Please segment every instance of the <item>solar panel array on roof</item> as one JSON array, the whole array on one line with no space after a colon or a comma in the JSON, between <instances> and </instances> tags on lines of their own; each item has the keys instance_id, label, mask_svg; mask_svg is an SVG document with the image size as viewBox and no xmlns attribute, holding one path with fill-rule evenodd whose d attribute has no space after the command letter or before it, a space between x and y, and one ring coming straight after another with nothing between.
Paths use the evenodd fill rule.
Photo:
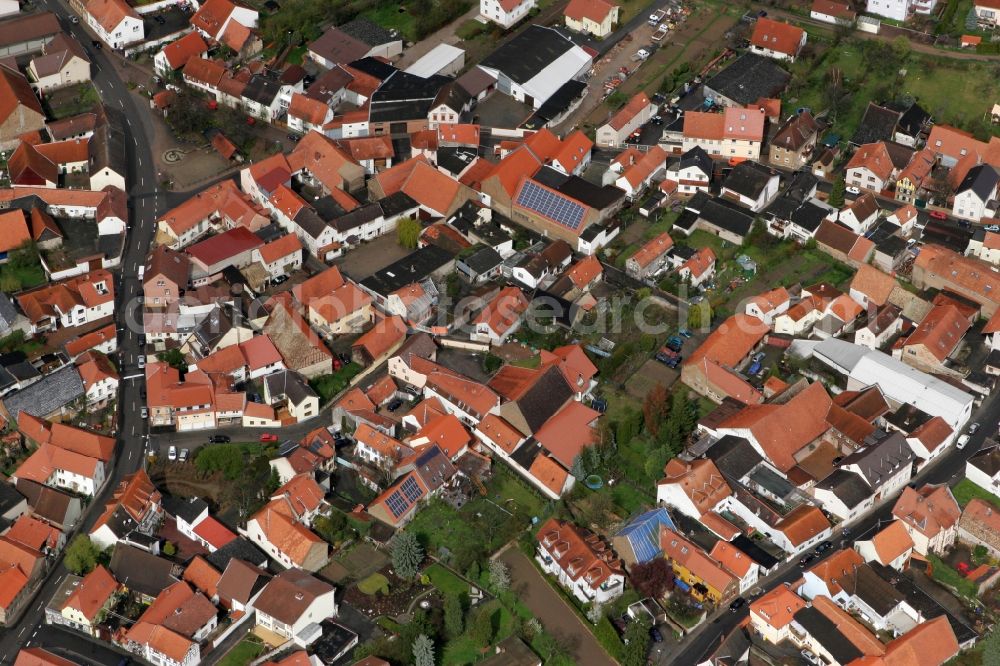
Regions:
<instances>
[{"instance_id":1,"label":"solar panel array on roof","mask_svg":"<svg viewBox=\"0 0 1000 666\"><path fill-rule=\"evenodd\" d=\"M387 498L386 503L393 516L398 519L407 509L410 505L403 496L400 489L397 489Z\"/></svg>"},{"instance_id":2,"label":"solar panel array on roof","mask_svg":"<svg viewBox=\"0 0 1000 666\"><path fill-rule=\"evenodd\" d=\"M411 506L421 499L423 492L413 476L407 476L393 493L390 494L386 501L386 504L393 515L397 519L409 510Z\"/></svg>"},{"instance_id":3,"label":"solar panel array on roof","mask_svg":"<svg viewBox=\"0 0 1000 666\"><path fill-rule=\"evenodd\" d=\"M583 221L586 211L585 207L529 180L524 182L517 198L517 204L534 211L574 231L578 229Z\"/></svg>"}]
</instances>

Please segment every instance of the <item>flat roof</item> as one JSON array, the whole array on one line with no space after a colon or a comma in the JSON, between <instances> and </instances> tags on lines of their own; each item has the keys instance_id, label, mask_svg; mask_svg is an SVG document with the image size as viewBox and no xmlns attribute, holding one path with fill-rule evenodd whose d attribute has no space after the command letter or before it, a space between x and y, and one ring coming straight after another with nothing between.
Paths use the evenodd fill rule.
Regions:
<instances>
[{"instance_id":1,"label":"flat roof","mask_svg":"<svg viewBox=\"0 0 1000 666\"><path fill-rule=\"evenodd\" d=\"M426 78L438 73L457 59L464 56L464 50L449 44L441 43L436 46L403 71L407 73Z\"/></svg>"}]
</instances>

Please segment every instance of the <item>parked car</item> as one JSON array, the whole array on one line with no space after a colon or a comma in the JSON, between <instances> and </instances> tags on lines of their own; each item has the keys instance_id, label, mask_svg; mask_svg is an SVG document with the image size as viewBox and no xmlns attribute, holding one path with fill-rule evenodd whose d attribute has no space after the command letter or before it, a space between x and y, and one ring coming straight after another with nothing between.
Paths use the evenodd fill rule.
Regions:
<instances>
[{"instance_id":1,"label":"parked car","mask_svg":"<svg viewBox=\"0 0 1000 666\"><path fill-rule=\"evenodd\" d=\"M221 444L222 443L228 443L232 440L229 436L225 435L213 435L208 438L209 443Z\"/></svg>"},{"instance_id":2,"label":"parked car","mask_svg":"<svg viewBox=\"0 0 1000 666\"><path fill-rule=\"evenodd\" d=\"M984 227L984 230L990 232L1000 232L1000 225L992 224L994 225L988 225Z\"/></svg>"},{"instance_id":3,"label":"parked car","mask_svg":"<svg viewBox=\"0 0 1000 666\"><path fill-rule=\"evenodd\" d=\"M860 194L861 192L860 188L856 186L848 186L845 188L846 192L851 194L856 195Z\"/></svg>"},{"instance_id":4,"label":"parked car","mask_svg":"<svg viewBox=\"0 0 1000 666\"><path fill-rule=\"evenodd\" d=\"M276 286L282 284L288 280L288 275L279 275L271 279L271 284Z\"/></svg>"},{"instance_id":5,"label":"parked car","mask_svg":"<svg viewBox=\"0 0 1000 666\"><path fill-rule=\"evenodd\" d=\"M147 343L146 336L143 334L139 334L137 338L137 341L140 348L145 346Z\"/></svg>"},{"instance_id":6,"label":"parked car","mask_svg":"<svg viewBox=\"0 0 1000 666\"><path fill-rule=\"evenodd\" d=\"M141 354L137 356L137 367L142 370L145 366L145 356Z\"/></svg>"},{"instance_id":7,"label":"parked car","mask_svg":"<svg viewBox=\"0 0 1000 666\"><path fill-rule=\"evenodd\" d=\"M103 45L100 41L96 40L92 40L91 43L93 48L100 50L102 49Z\"/></svg>"},{"instance_id":8,"label":"parked car","mask_svg":"<svg viewBox=\"0 0 1000 666\"><path fill-rule=\"evenodd\" d=\"M388 404L386 409L390 412L394 412L402 406L403 401L399 398L393 398Z\"/></svg>"},{"instance_id":9,"label":"parked car","mask_svg":"<svg viewBox=\"0 0 1000 666\"><path fill-rule=\"evenodd\" d=\"M176 446L171 445L168 450L168 461L175 461L177 458L177 451Z\"/></svg>"},{"instance_id":10,"label":"parked car","mask_svg":"<svg viewBox=\"0 0 1000 666\"><path fill-rule=\"evenodd\" d=\"M816 665L818 666L822 663L812 652L807 649L803 649L801 652L801 655L805 661L809 664Z\"/></svg>"},{"instance_id":11,"label":"parked car","mask_svg":"<svg viewBox=\"0 0 1000 666\"><path fill-rule=\"evenodd\" d=\"M817 555L814 553L808 553L799 560L799 567L804 568L817 558Z\"/></svg>"},{"instance_id":12,"label":"parked car","mask_svg":"<svg viewBox=\"0 0 1000 666\"><path fill-rule=\"evenodd\" d=\"M179 462L185 462L188 460L190 452L188 448L184 448L180 450L179 458Z\"/></svg>"},{"instance_id":13,"label":"parked car","mask_svg":"<svg viewBox=\"0 0 1000 666\"><path fill-rule=\"evenodd\" d=\"M260 436L259 441L262 443L276 442L279 439L277 435L269 433L265 433Z\"/></svg>"},{"instance_id":14,"label":"parked car","mask_svg":"<svg viewBox=\"0 0 1000 666\"><path fill-rule=\"evenodd\" d=\"M968 443L971 437L967 434L962 434L959 438L955 447L960 450L964 448Z\"/></svg>"},{"instance_id":15,"label":"parked car","mask_svg":"<svg viewBox=\"0 0 1000 666\"><path fill-rule=\"evenodd\" d=\"M829 541L825 541L817 546L816 551L817 554L825 552L833 548L833 543Z\"/></svg>"},{"instance_id":16,"label":"parked car","mask_svg":"<svg viewBox=\"0 0 1000 666\"><path fill-rule=\"evenodd\" d=\"M971 435L976 433L980 427L980 425L978 422L974 422L969 426L968 433Z\"/></svg>"},{"instance_id":17,"label":"parked car","mask_svg":"<svg viewBox=\"0 0 1000 666\"><path fill-rule=\"evenodd\" d=\"M143 420L148 418L148 408L144 406L145 407L141 407L140 412L140 416Z\"/></svg>"},{"instance_id":18,"label":"parked car","mask_svg":"<svg viewBox=\"0 0 1000 666\"><path fill-rule=\"evenodd\" d=\"M942 220L947 220L948 217L946 213L942 211L933 210L928 213L929 216L935 219Z\"/></svg>"},{"instance_id":19,"label":"parked car","mask_svg":"<svg viewBox=\"0 0 1000 666\"><path fill-rule=\"evenodd\" d=\"M659 629L655 626L650 628L649 633L651 638L655 643L659 643L663 642L664 638L662 634Z\"/></svg>"},{"instance_id":20,"label":"parked car","mask_svg":"<svg viewBox=\"0 0 1000 666\"><path fill-rule=\"evenodd\" d=\"M732 601L729 607L730 612L738 612L747 602L745 598L739 597Z\"/></svg>"}]
</instances>

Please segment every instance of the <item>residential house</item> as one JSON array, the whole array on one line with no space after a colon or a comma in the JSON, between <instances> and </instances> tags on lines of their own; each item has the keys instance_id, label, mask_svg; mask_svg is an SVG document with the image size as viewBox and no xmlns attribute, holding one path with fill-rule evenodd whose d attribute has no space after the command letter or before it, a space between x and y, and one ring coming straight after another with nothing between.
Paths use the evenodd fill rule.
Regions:
<instances>
[{"instance_id":1,"label":"residential house","mask_svg":"<svg viewBox=\"0 0 1000 666\"><path fill-rule=\"evenodd\" d=\"M145 37L144 27L142 17L124 0L89 0L85 6L85 18L89 26L105 44L114 49L123 49L132 44L143 41Z\"/></svg>"},{"instance_id":2,"label":"residential house","mask_svg":"<svg viewBox=\"0 0 1000 666\"><path fill-rule=\"evenodd\" d=\"M956 189L951 212L957 217L978 222L984 217L992 216L997 210L997 197L1000 184L1000 175L994 167L988 164L981 164L971 168L968 173Z\"/></svg>"},{"instance_id":3,"label":"residential house","mask_svg":"<svg viewBox=\"0 0 1000 666\"><path fill-rule=\"evenodd\" d=\"M795 614L806 606L806 601L793 592L787 585L778 585L769 592L750 603L750 625L765 641L776 644L790 638L791 627Z\"/></svg>"},{"instance_id":4,"label":"residential house","mask_svg":"<svg viewBox=\"0 0 1000 666\"><path fill-rule=\"evenodd\" d=\"M995 494L1000 488L1000 450L995 445L984 449L966 461L965 477L981 488Z\"/></svg>"},{"instance_id":5,"label":"residential house","mask_svg":"<svg viewBox=\"0 0 1000 666\"><path fill-rule=\"evenodd\" d=\"M632 133L651 119L658 107L651 103L646 93L640 91L633 96L608 122L597 129L596 136L597 145L605 147L620 147Z\"/></svg>"},{"instance_id":6,"label":"residential house","mask_svg":"<svg viewBox=\"0 0 1000 666\"><path fill-rule=\"evenodd\" d=\"M18 304L30 321L34 333L78 326L111 316L114 310L114 282L110 272L103 269L97 269L62 282L54 283L21 293L17 297Z\"/></svg>"},{"instance_id":7,"label":"residential house","mask_svg":"<svg viewBox=\"0 0 1000 666\"><path fill-rule=\"evenodd\" d=\"M0 151L13 151L21 142L20 137L26 133L43 130L45 126L45 116L40 103L27 79L18 70L5 66L0 66L0 97L9 101L0 112Z\"/></svg>"},{"instance_id":8,"label":"residential house","mask_svg":"<svg viewBox=\"0 0 1000 666\"><path fill-rule=\"evenodd\" d=\"M634 200L650 185L651 181L663 172L666 164L667 152L658 146L652 146L645 153L633 148L628 148L612 161L611 170L622 174L614 181L615 186L623 190L629 200Z\"/></svg>"},{"instance_id":9,"label":"residential house","mask_svg":"<svg viewBox=\"0 0 1000 666\"><path fill-rule=\"evenodd\" d=\"M163 516L162 496L142 469L123 479L89 532L90 538L102 551L124 540L131 539L133 535L148 536L154 534Z\"/></svg>"},{"instance_id":10,"label":"residential house","mask_svg":"<svg viewBox=\"0 0 1000 666\"><path fill-rule=\"evenodd\" d=\"M402 37L395 31L389 30L366 18L358 18L338 27L327 28L323 35L308 45L307 55L318 64L327 69L369 58L381 58L392 61L402 54Z\"/></svg>"},{"instance_id":11,"label":"residential house","mask_svg":"<svg viewBox=\"0 0 1000 666\"><path fill-rule=\"evenodd\" d=\"M777 195L780 182L780 178L778 174L767 167L753 161L744 161L737 165L723 181L720 196L747 208L754 212L760 212L772 202Z\"/></svg>"},{"instance_id":12,"label":"residential house","mask_svg":"<svg viewBox=\"0 0 1000 666\"><path fill-rule=\"evenodd\" d=\"M1000 4L994 0L976 0L973 7L978 24L988 28L994 28L1000 25Z\"/></svg>"},{"instance_id":13,"label":"residential house","mask_svg":"<svg viewBox=\"0 0 1000 666\"><path fill-rule=\"evenodd\" d=\"M726 571L734 575L738 581L738 593L744 594L756 584L761 574L761 566L748 555L728 541L719 539L708 554L710 558L720 565Z\"/></svg>"},{"instance_id":14,"label":"residential house","mask_svg":"<svg viewBox=\"0 0 1000 666\"><path fill-rule=\"evenodd\" d=\"M727 396L748 404L759 403L763 396L737 374L738 368L749 359L769 332L769 327L757 318L743 314L737 314L723 322L684 362L681 375L682 381L698 393L720 404Z\"/></svg>"},{"instance_id":15,"label":"residential house","mask_svg":"<svg viewBox=\"0 0 1000 666\"><path fill-rule=\"evenodd\" d=\"M712 156L723 158L740 158L758 161L764 134L764 115L758 111L735 107L728 107L721 113L713 113L689 111L684 114L682 150L686 152L697 146L702 148Z\"/></svg>"},{"instance_id":16,"label":"residential house","mask_svg":"<svg viewBox=\"0 0 1000 666\"><path fill-rule=\"evenodd\" d=\"M860 146L845 167L845 181L848 186L875 192L879 192L888 189L889 184L893 182L896 170L886 142L878 142Z\"/></svg>"},{"instance_id":17,"label":"residential house","mask_svg":"<svg viewBox=\"0 0 1000 666\"><path fill-rule=\"evenodd\" d=\"M875 501L885 499L896 494L911 478L914 457L902 433L896 432L872 441L870 437L864 441L866 445L840 460L839 469L859 475L864 479Z\"/></svg>"},{"instance_id":18,"label":"residential house","mask_svg":"<svg viewBox=\"0 0 1000 666\"><path fill-rule=\"evenodd\" d=\"M43 93L68 86L88 82L91 76L90 61L81 44L70 36L60 33L45 45L41 56L34 57L30 62L27 70L32 80L33 87Z\"/></svg>"},{"instance_id":19,"label":"residential house","mask_svg":"<svg viewBox=\"0 0 1000 666\"><path fill-rule=\"evenodd\" d=\"M933 151L926 149L915 153L907 166L896 176L895 199L906 203L914 203L919 195L923 195L923 189L927 183L936 161Z\"/></svg>"},{"instance_id":20,"label":"residential house","mask_svg":"<svg viewBox=\"0 0 1000 666\"><path fill-rule=\"evenodd\" d=\"M102 622L111 608L117 601L120 585L103 565L98 565L84 577L68 575L60 587L60 591L66 590L61 596L57 591L56 596L46 609L46 622L61 624L95 637L99 637L98 625Z\"/></svg>"},{"instance_id":21,"label":"residential house","mask_svg":"<svg viewBox=\"0 0 1000 666\"><path fill-rule=\"evenodd\" d=\"M864 561L859 553L849 548L844 548L833 552L824 560L805 570L796 591L805 599L812 600L818 597L830 598L839 604L844 605L848 603L853 592L856 570L863 565Z\"/></svg>"},{"instance_id":22,"label":"residential house","mask_svg":"<svg viewBox=\"0 0 1000 666\"><path fill-rule=\"evenodd\" d=\"M649 278L670 265L670 253L673 247L673 241L668 232L663 233L649 240L630 257L626 261L626 272L632 277L638 280L643 280Z\"/></svg>"},{"instance_id":23,"label":"residential house","mask_svg":"<svg viewBox=\"0 0 1000 666\"><path fill-rule=\"evenodd\" d=\"M303 649L316 640L322 632L321 623L336 616L337 611L334 587L303 571L293 568L276 575L264 586L253 605L256 612L256 625L289 640Z\"/></svg>"},{"instance_id":24,"label":"residential house","mask_svg":"<svg viewBox=\"0 0 1000 666\"><path fill-rule=\"evenodd\" d=\"M87 351L80 355L75 362L83 382L88 406L99 408L103 407L116 398L119 384L119 375L109 360L107 356L98 352Z\"/></svg>"},{"instance_id":25,"label":"residential house","mask_svg":"<svg viewBox=\"0 0 1000 666\"><path fill-rule=\"evenodd\" d=\"M319 414L320 399L300 374L287 370L281 370L263 377L264 391L263 396L265 403L275 408L287 410L290 416L300 422L308 419Z\"/></svg>"},{"instance_id":26,"label":"residential house","mask_svg":"<svg viewBox=\"0 0 1000 666\"><path fill-rule=\"evenodd\" d=\"M505 29L509 29L526 17L531 10L537 6L535 0L480 0L480 16L491 22L495 23Z\"/></svg>"},{"instance_id":27,"label":"residential house","mask_svg":"<svg viewBox=\"0 0 1000 666\"><path fill-rule=\"evenodd\" d=\"M198 31L193 31L166 45L156 53L153 60L155 69L160 76L167 76L178 70L182 70L193 57L204 57L208 52L208 45L202 35Z\"/></svg>"},{"instance_id":28,"label":"residential house","mask_svg":"<svg viewBox=\"0 0 1000 666\"><path fill-rule=\"evenodd\" d=\"M18 427L27 439L35 443L38 447L20 465L11 477L15 482L22 479L88 496L96 496L104 484L115 446L114 439L59 423L51 423L22 410L17 416Z\"/></svg>"},{"instance_id":29,"label":"residential house","mask_svg":"<svg viewBox=\"0 0 1000 666\"><path fill-rule=\"evenodd\" d=\"M624 571L621 562L607 544L598 536L571 523L552 518L542 526L536 537L536 559L544 572L551 575L575 597L583 603L607 603L621 595L624 590Z\"/></svg>"},{"instance_id":30,"label":"residential house","mask_svg":"<svg viewBox=\"0 0 1000 666\"><path fill-rule=\"evenodd\" d=\"M132 625L125 635L125 644L129 650L136 653L144 659L152 663L173 666L194 666L200 662L200 649L198 644L163 626L156 625L143 621L139 621Z\"/></svg>"},{"instance_id":31,"label":"residential house","mask_svg":"<svg viewBox=\"0 0 1000 666\"><path fill-rule=\"evenodd\" d=\"M856 18L856 13L849 4L838 2L834 0L814 0L810 12L810 17L815 20L836 25L849 26L855 22Z\"/></svg>"},{"instance_id":32,"label":"residential house","mask_svg":"<svg viewBox=\"0 0 1000 666\"><path fill-rule=\"evenodd\" d=\"M712 510L724 499L732 494L732 490L711 459L699 459L688 462L683 462L677 459L671 459L666 465L663 478L657 483L657 502L667 505L696 520L700 519L702 515Z\"/></svg>"},{"instance_id":33,"label":"residential house","mask_svg":"<svg viewBox=\"0 0 1000 666\"><path fill-rule=\"evenodd\" d=\"M997 557L1000 552L1000 509L990 501L974 497L964 508L958 527L958 540L973 547L980 546L985 547L991 557Z\"/></svg>"},{"instance_id":34,"label":"residential house","mask_svg":"<svg viewBox=\"0 0 1000 666\"><path fill-rule=\"evenodd\" d=\"M473 322L475 326L474 339L485 339L494 345L499 345L504 343L508 337L517 331L521 324L523 317L529 306L529 302L522 291L518 287L510 286L499 291L486 305Z\"/></svg>"},{"instance_id":35,"label":"residential house","mask_svg":"<svg viewBox=\"0 0 1000 666\"><path fill-rule=\"evenodd\" d=\"M239 5L229 0L208 0L201 4L190 20L191 27L206 39L226 46L236 54L242 56L254 55L260 49L260 40L256 36L255 31L258 25L259 15L257 11L244 5Z\"/></svg>"},{"instance_id":36,"label":"residential house","mask_svg":"<svg viewBox=\"0 0 1000 666\"><path fill-rule=\"evenodd\" d=\"M791 303L791 298L787 289L783 287L778 287L753 297L746 302L745 313L762 321L768 326L772 326L775 318L788 311Z\"/></svg>"},{"instance_id":37,"label":"residential house","mask_svg":"<svg viewBox=\"0 0 1000 666\"><path fill-rule=\"evenodd\" d=\"M399 475L395 482L367 506L367 512L373 517L394 528L401 527L411 520L422 501L438 495L450 484L456 473L456 469L447 456L435 443L401 461L397 468Z\"/></svg>"},{"instance_id":38,"label":"residential house","mask_svg":"<svg viewBox=\"0 0 1000 666\"><path fill-rule=\"evenodd\" d=\"M678 278L692 287L698 287L712 279L715 274L716 257L711 247L702 247L681 263L676 272Z\"/></svg>"},{"instance_id":39,"label":"residential house","mask_svg":"<svg viewBox=\"0 0 1000 666\"><path fill-rule=\"evenodd\" d=\"M677 160L668 163L667 172L667 178L677 183L677 192L682 195L692 195L698 192L708 192L714 172L714 166L711 158L701 146L695 146L681 155Z\"/></svg>"},{"instance_id":40,"label":"residential house","mask_svg":"<svg viewBox=\"0 0 1000 666\"><path fill-rule=\"evenodd\" d=\"M661 527L660 536L660 545L664 555L672 567L679 587L697 600L718 606L739 592L739 581L737 577L708 555L698 546L666 527Z\"/></svg>"},{"instance_id":41,"label":"residential house","mask_svg":"<svg viewBox=\"0 0 1000 666\"><path fill-rule=\"evenodd\" d=\"M866 562L875 562L879 564L901 572L908 568L910 558L912 554L914 543L902 521L896 520L878 532L870 539L855 540L854 549L863 557Z\"/></svg>"},{"instance_id":42,"label":"residential house","mask_svg":"<svg viewBox=\"0 0 1000 666\"><path fill-rule=\"evenodd\" d=\"M903 491L893 508L893 516L902 522L914 543L914 551L925 557L930 554L943 554L954 542L957 536L957 527L962 512L948 486L937 486L925 485L918 489L907 487Z\"/></svg>"},{"instance_id":43,"label":"residential house","mask_svg":"<svg viewBox=\"0 0 1000 666\"><path fill-rule=\"evenodd\" d=\"M867 235L872 226L877 219L880 209L877 201L872 193L866 192L857 198L840 212L837 222L858 234Z\"/></svg>"},{"instance_id":44,"label":"residential house","mask_svg":"<svg viewBox=\"0 0 1000 666\"><path fill-rule=\"evenodd\" d=\"M619 19L619 6L607 0L571 0L564 10L565 23L568 28L577 32L587 33L595 37L602 38L608 36L613 30Z\"/></svg>"},{"instance_id":45,"label":"residential house","mask_svg":"<svg viewBox=\"0 0 1000 666\"><path fill-rule=\"evenodd\" d=\"M807 35L804 29L765 17L759 17L756 22L750 41L750 49L752 53L780 60L794 62L807 40Z\"/></svg>"},{"instance_id":46,"label":"residential house","mask_svg":"<svg viewBox=\"0 0 1000 666\"><path fill-rule=\"evenodd\" d=\"M784 168L796 170L806 166L815 147L819 134L820 126L809 111L805 110L790 117L780 126L777 133L770 143L768 160L771 164ZM821 3L826 0L816 0Z\"/></svg>"},{"instance_id":47,"label":"residential house","mask_svg":"<svg viewBox=\"0 0 1000 666\"><path fill-rule=\"evenodd\" d=\"M910 335L903 341L899 356L905 363L930 372L937 372L945 369L944 363L956 350L962 341L966 332L972 327L969 320L955 305L938 305L933 308Z\"/></svg>"},{"instance_id":48,"label":"residential house","mask_svg":"<svg viewBox=\"0 0 1000 666\"><path fill-rule=\"evenodd\" d=\"M295 567L308 571L317 571L325 565L328 559L328 545L324 540L308 529L307 525L311 523L310 513L301 507L293 506L289 498L279 496L272 500L248 520L245 528L238 530L249 540L263 550L270 557L286 567Z\"/></svg>"}]
</instances>

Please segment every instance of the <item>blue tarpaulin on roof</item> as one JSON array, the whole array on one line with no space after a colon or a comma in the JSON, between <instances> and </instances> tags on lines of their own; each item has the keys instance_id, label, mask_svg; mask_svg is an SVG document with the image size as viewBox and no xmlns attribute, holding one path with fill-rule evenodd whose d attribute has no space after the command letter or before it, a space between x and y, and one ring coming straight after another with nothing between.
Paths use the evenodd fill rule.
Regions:
<instances>
[{"instance_id":1,"label":"blue tarpaulin on roof","mask_svg":"<svg viewBox=\"0 0 1000 666\"><path fill-rule=\"evenodd\" d=\"M678 530L666 509L659 508L642 513L633 519L617 533L615 537L623 537L627 539L631 547L637 563L644 563L656 558L661 552L659 540L660 528L664 526L674 531Z\"/></svg>"}]
</instances>

